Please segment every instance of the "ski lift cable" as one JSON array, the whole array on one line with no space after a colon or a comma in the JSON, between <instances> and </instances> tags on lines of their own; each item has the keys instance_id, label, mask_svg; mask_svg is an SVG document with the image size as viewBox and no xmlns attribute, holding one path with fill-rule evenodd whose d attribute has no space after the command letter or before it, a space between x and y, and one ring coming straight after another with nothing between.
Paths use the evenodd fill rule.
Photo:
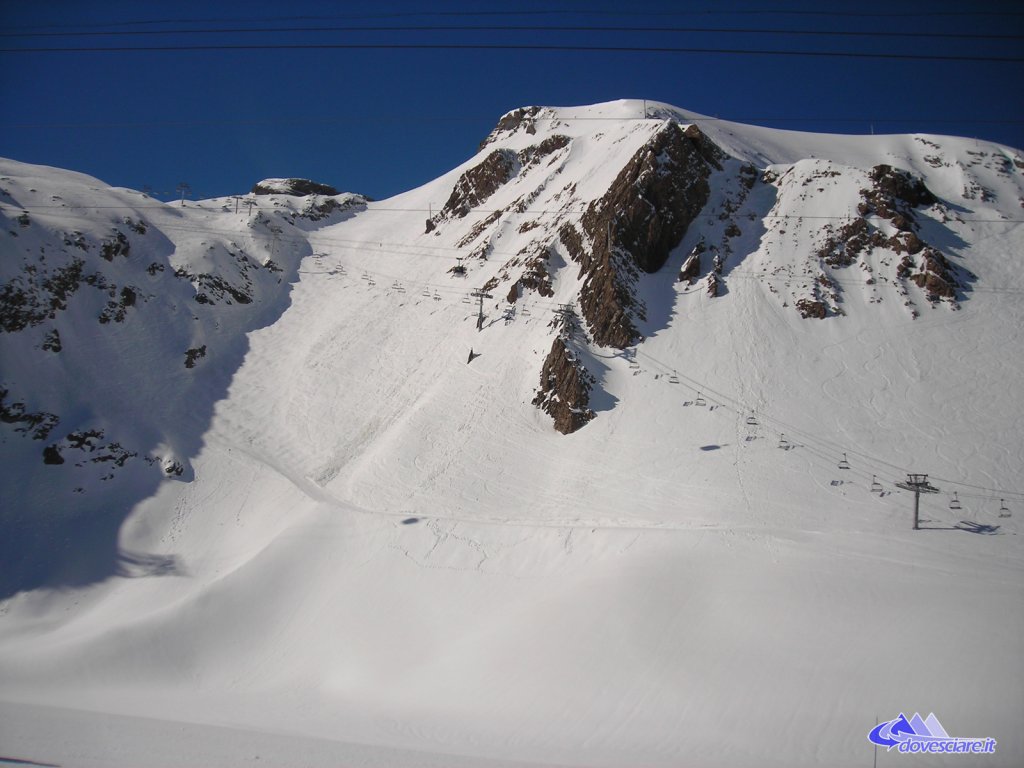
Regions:
<instances>
[{"instance_id":1,"label":"ski lift cable","mask_svg":"<svg viewBox=\"0 0 1024 768\"><path fill-rule=\"evenodd\" d=\"M154 205L77 205L69 204L37 205L14 205L7 203L0 204L11 210L23 211L70 210L76 209L91 210L168 210L178 199L167 201L159 201ZM526 215L533 216L543 216L556 215L569 216L574 214L578 216L580 212L573 209L529 209L521 211L510 211L503 209L473 208L474 213L485 215L500 213L512 216ZM756 215L758 220L793 219L835 221L848 221L853 218L852 214L835 215L813 215L768 213ZM373 204L359 210L360 215L383 213L411 213L430 214L430 208L384 208ZM961 218L957 223L1018 225L1024 223L1024 218L1007 218L993 219ZM194 204L208 203L214 206L227 205L227 201L232 199L232 195L214 195L188 199ZM164 196L173 196L170 192Z\"/></svg>"},{"instance_id":2,"label":"ski lift cable","mask_svg":"<svg viewBox=\"0 0 1024 768\"><path fill-rule=\"evenodd\" d=\"M842 453L843 446L789 424L762 412L763 419L784 427L779 434L792 434L800 438L805 447L812 448L813 444L828 446L828 450L819 448L814 450L823 458L829 459L834 465L838 463L838 453ZM861 475L866 479L873 474L883 478L893 472L900 479L910 471L876 456L847 448L845 452L864 461L867 466L879 466L885 469L880 472L869 473L864 470L855 470L855 474ZM684 374L677 375L696 391L712 394L721 406L740 414L752 411L745 404L716 390L705 382L700 382ZM989 488L933 476L934 481L987 491L990 494L1002 494L1003 498L1010 496L1024 498L1024 492L1012 490ZM663 373L674 370L664 362L655 358L645 351L636 350L635 356L642 356L648 360ZM893 485L899 480L891 480L889 485ZM1000 498L991 495L983 498ZM973 495L960 494L965 497L973 497Z\"/></svg>"}]
</instances>

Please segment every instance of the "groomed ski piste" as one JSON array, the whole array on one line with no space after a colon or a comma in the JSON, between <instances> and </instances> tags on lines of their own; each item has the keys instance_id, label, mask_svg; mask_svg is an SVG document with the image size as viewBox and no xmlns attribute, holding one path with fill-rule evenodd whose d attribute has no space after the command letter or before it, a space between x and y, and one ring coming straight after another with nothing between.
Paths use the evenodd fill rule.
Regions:
<instances>
[{"instance_id":1,"label":"groomed ski piste","mask_svg":"<svg viewBox=\"0 0 1024 768\"><path fill-rule=\"evenodd\" d=\"M96 323L101 301L82 286L58 318L62 352L40 349L47 324L0 335L3 385L31 411L58 413L68 429L97 424L137 455L121 468L42 464L41 444L2 425L4 528L31 542L48 541L51 570L83 544L75 509L106 515L113 576L13 592L0 605L0 762L77 766L865 766L875 757L867 732L904 712L935 713L951 736L996 738L995 755L930 757L930 765L1016 766L1024 762L1024 552L1018 532L1024 509L1024 269L1024 160L1018 150L956 137L810 135L731 124L660 105L626 101L540 112L531 132L499 130L479 155L431 183L383 202L358 202L317 222L295 217L303 198L261 197L261 218L229 198L165 203L70 172L2 161L5 270L58 231L100 240L126 218L148 225L116 267L127 282L164 263L123 323ZM637 278L647 313L643 342L623 350L591 344L584 325L571 340L597 381L591 402L596 418L565 436L532 403L555 329L554 309L578 299L580 269L552 237L609 187L622 167L668 119L694 125L731 156L711 181L711 200L660 272ZM929 301L924 291L895 277L899 257L877 248L831 277L843 313L804 319L793 304L815 287L823 222L853 219L868 170L882 162L918 175L946 208L917 208L920 235L974 277L955 301ZM497 147L518 151L558 134L572 139L549 160L524 168L477 207L424 232L462 174ZM174 271L228 274L226 255L245 252L253 303L198 305ZM549 235L552 296L527 291L511 305L502 268L528 245ZM721 295L674 277L698 242L726 243ZM895 484L923 472L940 492L921 496L920 530L913 530L913 495ZM745 161L780 180L742 191L729 171ZM482 307L468 294L499 277ZM184 353L203 344L206 355L186 369ZM879 750L879 766L915 759ZM182 468L154 483L151 467Z\"/></svg>"}]
</instances>

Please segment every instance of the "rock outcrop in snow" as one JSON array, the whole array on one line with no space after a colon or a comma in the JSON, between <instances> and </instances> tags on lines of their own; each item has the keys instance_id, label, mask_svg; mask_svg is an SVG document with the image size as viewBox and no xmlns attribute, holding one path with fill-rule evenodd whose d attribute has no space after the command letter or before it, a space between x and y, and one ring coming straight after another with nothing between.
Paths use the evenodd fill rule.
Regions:
<instances>
[{"instance_id":1,"label":"rock outcrop in snow","mask_svg":"<svg viewBox=\"0 0 1024 768\"><path fill-rule=\"evenodd\" d=\"M667 123L630 159L604 195L590 204L580 222L579 231L573 224L565 224L560 233L562 243L581 268L580 306L593 339L598 345L624 348L640 339L635 322L646 318L645 307L634 291L639 271L653 273L660 269L707 202L710 191L708 179L714 170L720 170L724 154L693 126L683 128L673 121Z\"/></svg>"},{"instance_id":2,"label":"rock outcrop in snow","mask_svg":"<svg viewBox=\"0 0 1024 768\"><path fill-rule=\"evenodd\" d=\"M303 197L313 195L334 196L340 194L334 187L307 179L297 178L271 178L256 183L250 192L255 195L283 195Z\"/></svg>"}]
</instances>

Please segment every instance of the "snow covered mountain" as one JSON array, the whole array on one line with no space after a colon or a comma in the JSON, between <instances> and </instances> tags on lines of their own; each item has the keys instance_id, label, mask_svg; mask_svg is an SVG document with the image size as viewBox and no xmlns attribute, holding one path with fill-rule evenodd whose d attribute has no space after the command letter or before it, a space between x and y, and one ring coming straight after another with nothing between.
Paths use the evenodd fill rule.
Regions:
<instances>
[{"instance_id":1,"label":"snow covered mountain","mask_svg":"<svg viewBox=\"0 0 1024 768\"><path fill-rule=\"evenodd\" d=\"M460 765L864 765L875 716L934 711L952 734L996 737L1000 749L985 764L1014 765L1022 760L1024 568L1017 521L1024 505L1024 402L1015 385L1023 379L1024 152L952 136L817 136L732 124L661 105L622 101L582 108L524 108L506 114L468 162L423 187L378 203L304 180L265 180L252 197L164 203L70 172L0 161L0 363L3 538L0 544L0 744L14 757L71 764L239 764L302 754L309 764ZM54 727L79 737L99 724L118 729L125 745L46 746ZM913 495L895 484L923 472L940 493L922 496L921 531L912 531Z\"/></svg>"}]
</instances>

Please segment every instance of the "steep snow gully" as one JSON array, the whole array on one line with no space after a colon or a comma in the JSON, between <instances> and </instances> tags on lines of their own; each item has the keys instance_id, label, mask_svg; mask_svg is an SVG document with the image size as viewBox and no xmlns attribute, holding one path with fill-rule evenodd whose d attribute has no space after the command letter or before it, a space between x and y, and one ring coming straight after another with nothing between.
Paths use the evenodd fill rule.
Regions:
<instances>
[{"instance_id":1,"label":"steep snow gully","mask_svg":"<svg viewBox=\"0 0 1024 768\"><path fill-rule=\"evenodd\" d=\"M856 766L875 758L867 734L879 719L933 712L952 736L995 738L994 755L937 757L932 765L1016 766L1024 762L1024 554L1018 532L1024 508L1024 404L1016 384L1024 379L1024 152L951 136L817 136L725 123L664 105L623 101L580 108L526 108L506 114L472 159L425 186L378 203L306 180L268 179L253 197L164 203L72 172L0 160L0 498L0 761L77 766L287 765L446 766ZM921 497L920 530L913 530L913 495L896 484L922 472L940 492ZM914 759L882 751L879 763Z\"/></svg>"}]
</instances>

